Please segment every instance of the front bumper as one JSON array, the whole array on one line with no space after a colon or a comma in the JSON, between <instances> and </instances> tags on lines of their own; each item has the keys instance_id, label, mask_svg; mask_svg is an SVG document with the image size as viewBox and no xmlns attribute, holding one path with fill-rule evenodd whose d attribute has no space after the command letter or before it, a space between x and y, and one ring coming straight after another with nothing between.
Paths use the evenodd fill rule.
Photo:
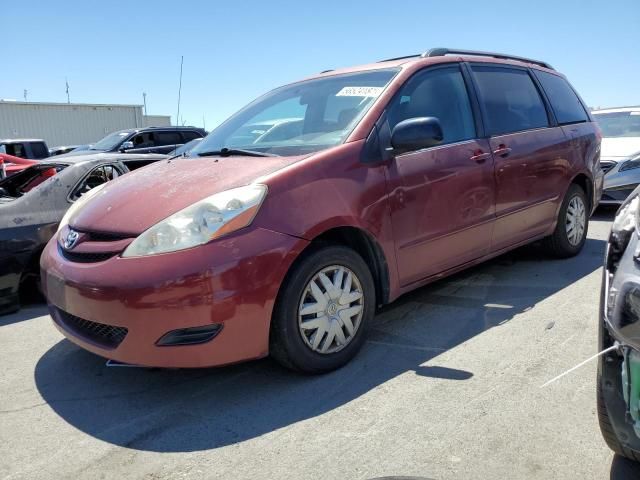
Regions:
<instances>
[{"instance_id":1,"label":"front bumper","mask_svg":"<svg viewBox=\"0 0 640 480\"><path fill-rule=\"evenodd\" d=\"M222 365L265 356L268 352L269 325L276 295L290 265L307 244L305 240L259 228L251 227L226 238L198 247L173 253L135 258L113 257L91 263L80 263L67 259L62 253L55 237L48 244L41 258L42 285L56 326L70 340L83 348L103 357L131 364L162 367L202 367ZM189 345L158 346L156 342L171 330L207 326L218 324L222 327L218 335L209 342Z\"/></svg>"},{"instance_id":2,"label":"front bumper","mask_svg":"<svg viewBox=\"0 0 640 480\"><path fill-rule=\"evenodd\" d=\"M629 312L625 302L627 295L640 285L640 269L634 257L639 244L637 234L633 231L629 243L623 253L617 251L610 239L606 249L599 314L599 351L611 347L616 341L620 344L620 348L601 356L598 363L598 386L600 397L616 437L626 448L640 453L640 438L634 429L633 423L630 419L628 407L624 397L622 376L623 360L622 352L629 348L640 352L640 315L635 320L629 317Z\"/></svg>"}]
</instances>

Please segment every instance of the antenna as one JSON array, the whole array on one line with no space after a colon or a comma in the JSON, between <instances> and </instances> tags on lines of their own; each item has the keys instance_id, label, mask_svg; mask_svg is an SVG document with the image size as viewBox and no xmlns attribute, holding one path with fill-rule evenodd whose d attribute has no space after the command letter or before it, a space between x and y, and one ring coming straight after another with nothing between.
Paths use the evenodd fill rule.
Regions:
<instances>
[{"instance_id":1,"label":"antenna","mask_svg":"<svg viewBox=\"0 0 640 480\"><path fill-rule=\"evenodd\" d=\"M182 82L183 66L183 62L184 56L181 56L180 73L179 82L178 101L177 110L176 125L179 125L180 113L181 90Z\"/></svg>"},{"instance_id":2,"label":"antenna","mask_svg":"<svg viewBox=\"0 0 640 480\"><path fill-rule=\"evenodd\" d=\"M147 113L147 109L146 96L147 96L146 92L143 92L142 94L143 98L144 110L144 114L146 117Z\"/></svg>"},{"instance_id":3,"label":"antenna","mask_svg":"<svg viewBox=\"0 0 640 480\"><path fill-rule=\"evenodd\" d=\"M203 123L203 128L206 132L206 123L204 113L202 117Z\"/></svg>"},{"instance_id":4,"label":"antenna","mask_svg":"<svg viewBox=\"0 0 640 480\"><path fill-rule=\"evenodd\" d=\"M181 56L180 71L179 83L178 96L177 113L175 125L178 126L180 125L179 121L180 117L180 110L181 94L182 80L183 68L183 64L184 56ZM172 152L175 156L175 151L177 148L178 144L174 142L174 149ZM183 138L181 134L177 134L182 138Z\"/></svg>"},{"instance_id":5,"label":"antenna","mask_svg":"<svg viewBox=\"0 0 640 480\"><path fill-rule=\"evenodd\" d=\"M29 101L27 100L28 90L26 89L25 88L23 94L25 102Z\"/></svg>"},{"instance_id":6,"label":"antenna","mask_svg":"<svg viewBox=\"0 0 640 480\"><path fill-rule=\"evenodd\" d=\"M67 103L70 104L69 86L67 78L65 76L66 91L67 99Z\"/></svg>"}]
</instances>

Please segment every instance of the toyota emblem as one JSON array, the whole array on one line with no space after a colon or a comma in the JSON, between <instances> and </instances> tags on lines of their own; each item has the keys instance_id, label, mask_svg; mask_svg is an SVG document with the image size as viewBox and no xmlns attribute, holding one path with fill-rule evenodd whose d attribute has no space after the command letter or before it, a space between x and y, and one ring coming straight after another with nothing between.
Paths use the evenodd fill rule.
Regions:
<instances>
[{"instance_id":1,"label":"toyota emblem","mask_svg":"<svg viewBox=\"0 0 640 480\"><path fill-rule=\"evenodd\" d=\"M70 229L64 241L64 248L68 250L72 249L76 244L77 242L79 237L79 233L75 231L71 230Z\"/></svg>"}]
</instances>

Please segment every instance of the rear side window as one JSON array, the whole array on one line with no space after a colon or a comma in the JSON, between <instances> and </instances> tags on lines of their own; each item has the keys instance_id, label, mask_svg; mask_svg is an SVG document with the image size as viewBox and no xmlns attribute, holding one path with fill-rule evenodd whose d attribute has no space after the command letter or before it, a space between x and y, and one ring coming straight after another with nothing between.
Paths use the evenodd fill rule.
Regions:
<instances>
[{"instance_id":1,"label":"rear side window","mask_svg":"<svg viewBox=\"0 0 640 480\"><path fill-rule=\"evenodd\" d=\"M49 156L48 150L44 144L40 142L35 142L37 143L30 143L31 153L32 151L33 158L38 159L45 158Z\"/></svg>"},{"instance_id":2,"label":"rear side window","mask_svg":"<svg viewBox=\"0 0 640 480\"><path fill-rule=\"evenodd\" d=\"M439 119L443 132L445 144L471 139L476 136L475 126L469 98L462 74L458 67L426 70L411 78L402 88L391 103L388 116L390 129L394 128L399 122L410 118L421 117L435 117Z\"/></svg>"},{"instance_id":3,"label":"rear side window","mask_svg":"<svg viewBox=\"0 0 640 480\"><path fill-rule=\"evenodd\" d=\"M70 200L75 201L90 190L102 184L112 180L121 175L120 170L113 165L102 165L92 170L78 186L71 195Z\"/></svg>"},{"instance_id":4,"label":"rear side window","mask_svg":"<svg viewBox=\"0 0 640 480\"><path fill-rule=\"evenodd\" d=\"M539 71L534 71L548 97L556 117L559 124L567 124L572 123L585 122L589 120L586 112L575 92L565 79L559 76L545 72Z\"/></svg>"},{"instance_id":5,"label":"rear side window","mask_svg":"<svg viewBox=\"0 0 640 480\"><path fill-rule=\"evenodd\" d=\"M184 143L186 143L197 138L202 138L202 136L200 133L193 131L185 131L181 132L184 139Z\"/></svg>"},{"instance_id":6,"label":"rear side window","mask_svg":"<svg viewBox=\"0 0 640 480\"><path fill-rule=\"evenodd\" d=\"M182 138L179 132L175 131L167 131L163 132L155 132L156 142L154 143L158 146L164 146L169 145L182 144L183 142Z\"/></svg>"},{"instance_id":7,"label":"rear side window","mask_svg":"<svg viewBox=\"0 0 640 480\"><path fill-rule=\"evenodd\" d=\"M550 126L548 116L542 99L529 73L525 70L497 67L489 67L476 65L472 67L479 91L480 98L485 110L488 130L491 135L498 135Z\"/></svg>"}]
</instances>

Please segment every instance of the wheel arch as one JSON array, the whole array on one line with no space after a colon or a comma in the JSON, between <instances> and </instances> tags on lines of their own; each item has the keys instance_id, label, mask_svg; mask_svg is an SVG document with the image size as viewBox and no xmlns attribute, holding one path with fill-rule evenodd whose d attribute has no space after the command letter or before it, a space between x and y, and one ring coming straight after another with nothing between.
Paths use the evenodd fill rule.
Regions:
<instances>
[{"instance_id":1,"label":"wheel arch","mask_svg":"<svg viewBox=\"0 0 640 480\"><path fill-rule=\"evenodd\" d=\"M295 265L312 252L324 246L339 245L349 247L359 254L370 268L374 281L377 305L389 304L390 292L390 279L388 262L382 248L373 236L361 228L352 226L335 226L316 235L292 263L282 283L286 283L286 278Z\"/></svg>"},{"instance_id":2,"label":"wheel arch","mask_svg":"<svg viewBox=\"0 0 640 480\"><path fill-rule=\"evenodd\" d=\"M585 173L582 172L575 175L570 183L570 184L575 184L581 187L585 193L587 197L587 201L589 202L589 207L588 209L589 213L593 213L593 209L598 205L594 205L594 189L593 180Z\"/></svg>"}]
</instances>

